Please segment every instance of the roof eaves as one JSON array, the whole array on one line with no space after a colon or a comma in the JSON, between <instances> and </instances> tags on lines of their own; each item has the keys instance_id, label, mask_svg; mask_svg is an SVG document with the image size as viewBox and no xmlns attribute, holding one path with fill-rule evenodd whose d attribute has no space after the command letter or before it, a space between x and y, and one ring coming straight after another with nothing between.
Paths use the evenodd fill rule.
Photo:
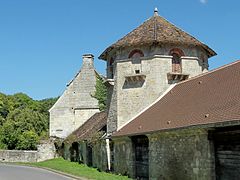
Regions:
<instances>
[{"instance_id":1,"label":"roof eaves","mask_svg":"<svg viewBox=\"0 0 240 180\"><path fill-rule=\"evenodd\" d=\"M226 125L224 126L232 126L236 124L240 125L240 119L230 119L232 120L227 119L224 121L215 122L205 123L193 124L189 125L176 127L160 129L160 130L145 131L137 133L138 132L133 133L129 133L117 135L112 136L113 138L116 137L116 138L130 136L130 137L133 136L148 134L152 134L162 132L166 132L178 130L184 129L195 128L208 128L219 127L223 127L225 123Z\"/></svg>"}]
</instances>

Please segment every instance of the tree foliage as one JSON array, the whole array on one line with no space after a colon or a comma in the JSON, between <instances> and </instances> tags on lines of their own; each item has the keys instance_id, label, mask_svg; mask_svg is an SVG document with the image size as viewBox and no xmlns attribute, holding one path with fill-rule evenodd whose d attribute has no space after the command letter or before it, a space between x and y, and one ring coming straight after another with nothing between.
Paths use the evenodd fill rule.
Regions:
<instances>
[{"instance_id":1,"label":"tree foliage","mask_svg":"<svg viewBox=\"0 0 240 180\"><path fill-rule=\"evenodd\" d=\"M56 102L57 98L46 99L39 101L34 100L25 94L19 93L12 95L6 95L0 92L0 149L14 149L31 150L35 150L39 139L40 138L47 135L49 123L49 118L48 109Z\"/></svg>"},{"instance_id":2,"label":"tree foliage","mask_svg":"<svg viewBox=\"0 0 240 180\"><path fill-rule=\"evenodd\" d=\"M95 93L93 97L95 97L98 101L98 103L100 111L104 111L106 108L107 91L107 89L103 81L103 78L101 76L97 75L96 85L96 89Z\"/></svg>"}]
</instances>

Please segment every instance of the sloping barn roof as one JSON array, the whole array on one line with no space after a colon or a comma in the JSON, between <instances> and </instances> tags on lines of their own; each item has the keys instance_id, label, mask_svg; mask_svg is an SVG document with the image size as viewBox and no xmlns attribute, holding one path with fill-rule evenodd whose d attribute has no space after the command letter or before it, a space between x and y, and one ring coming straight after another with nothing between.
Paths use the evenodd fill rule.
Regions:
<instances>
[{"instance_id":1,"label":"sloping barn roof","mask_svg":"<svg viewBox=\"0 0 240 180\"><path fill-rule=\"evenodd\" d=\"M66 141L77 141L86 140L92 136L97 132L99 131L106 126L107 122L107 113L105 112L100 112L95 114L90 118L81 126L77 129L71 134L66 138Z\"/></svg>"},{"instance_id":2,"label":"sloping barn roof","mask_svg":"<svg viewBox=\"0 0 240 180\"><path fill-rule=\"evenodd\" d=\"M146 21L141 25L113 44L106 49L99 57L101 59L107 60L107 54L114 49L117 49L123 47L139 45L158 43L171 44L184 44L198 46L202 47L207 53L209 57L216 55L216 53L210 48L192 36L172 24L162 17L157 15L155 15Z\"/></svg>"},{"instance_id":3,"label":"sloping barn roof","mask_svg":"<svg viewBox=\"0 0 240 180\"><path fill-rule=\"evenodd\" d=\"M225 122L230 121L240 120L240 60L233 63L199 76L185 81L178 84L158 101L124 127L113 135L116 136L132 135L148 133L162 130L166 130L184 127Z\"/></svg>"}]
</instances>

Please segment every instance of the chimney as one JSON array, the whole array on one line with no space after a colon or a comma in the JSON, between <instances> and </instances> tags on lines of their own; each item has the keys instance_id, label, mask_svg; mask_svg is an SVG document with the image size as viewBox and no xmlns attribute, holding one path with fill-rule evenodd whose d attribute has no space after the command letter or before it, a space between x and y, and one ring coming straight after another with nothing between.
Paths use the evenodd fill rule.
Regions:
<instances>
[{"instance_id":1,"label":"chimney","mask_svg":"<svg viewBox=\"0 0 240 180\"><path fill-rule=\"evenodd\" d=\"M85 54L82 56L83 60L83 65L93 65L94 56L91 54Z\"/></svg>"}]
</instances>

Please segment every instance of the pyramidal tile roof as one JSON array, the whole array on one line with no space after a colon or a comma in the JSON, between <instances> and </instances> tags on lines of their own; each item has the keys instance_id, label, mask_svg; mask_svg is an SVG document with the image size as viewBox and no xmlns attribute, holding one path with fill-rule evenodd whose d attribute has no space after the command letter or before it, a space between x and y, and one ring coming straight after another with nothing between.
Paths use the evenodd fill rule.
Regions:
<instances>
[{"instance_id":1,"label":"pyramidal tile roof","mask_svg":"<svg viewBox=\"0 0 240 180\"><path fill-rule=\"evenodd\" d=\"M115 136L127 136L150 133L158 131L189 127L203 125L214 126L218 123L236 122L240 122L240 60L217 69L182 82L177 84L164 96L143 112L129 123L112 135Z\"/></svg>"},{"instance_id":2,"label":"pyramidal tile roof","mask_svg":"<svg viewBox=\"0 0 240 180\"><path fill-rule=\"evenodd\" d=\"M155 8L154 16L153 16L138 27L119 40L115 43L108 47L98 58L106 60L107 58L108 53L114 49L131 46L140 45L151 44L156 43L156 44L160 43L171 44L182 44L198 46L202 47L207 53L209 57L216 55L216 53L210 48L192 36L177 27L169 22L165 19L157 14L157 10Z\"/></svg>"}]
</instances>

